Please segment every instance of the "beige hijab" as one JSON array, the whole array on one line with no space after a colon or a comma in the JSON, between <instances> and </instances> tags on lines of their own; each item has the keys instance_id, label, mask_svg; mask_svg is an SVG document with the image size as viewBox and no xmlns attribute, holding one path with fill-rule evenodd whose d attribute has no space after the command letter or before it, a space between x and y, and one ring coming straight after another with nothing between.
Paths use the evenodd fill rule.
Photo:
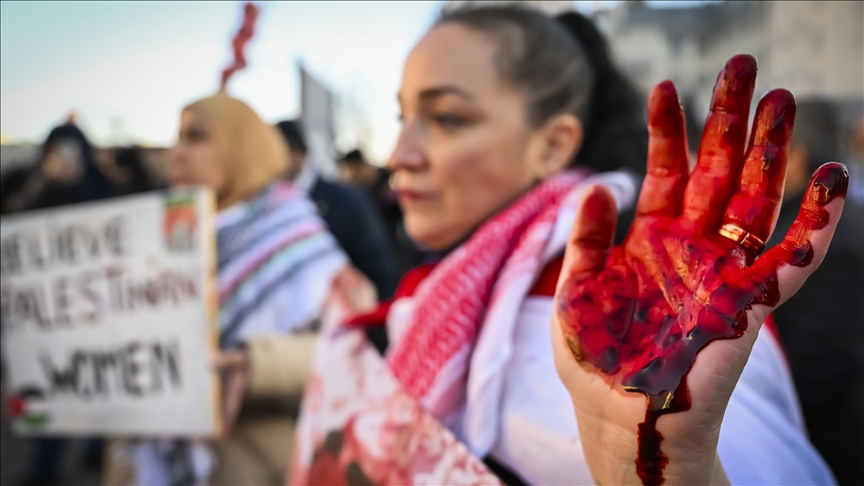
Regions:
<instances>
[{"instance_id":1,"label":"beige hijab","mask_svg":"<svg viewBox=\"0 0 864 486\"><path fill-rule=\"evenodd\" d=\"M225 184L217 193L217 208L221 210L248 199L274 180L285 176L291 165L291 158L286 144L276 129L262 121L256 113L246 104L225 94L221 94L202 99L187 106L184 110L192 110L205 119L210 127L221 154L220 160L225 174Z\"/></svg>"}]
</instances>

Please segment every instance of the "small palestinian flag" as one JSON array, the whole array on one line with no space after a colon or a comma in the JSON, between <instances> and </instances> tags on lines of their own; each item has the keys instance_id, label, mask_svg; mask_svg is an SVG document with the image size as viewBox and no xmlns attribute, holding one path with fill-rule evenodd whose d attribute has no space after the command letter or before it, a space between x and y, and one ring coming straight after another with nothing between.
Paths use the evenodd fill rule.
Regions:
<instances>
[{"instance_id":1,"label":"small palestinian flag","mask_svg":"<svg viewBox=\"0 0 864 486\"><path fill-rule=\"evenodd\" d=\"M192 251L195 247L195 236L197 221L197 215L194 196L183 192L168 193L165 202L165 212L163 230L166 246L170 251Z\"/></svg>"},{"instance_id":2,"label":"small palestinian flag","mask_svg":"<svg viewBox=\"0 0 864 486\"><path fill-rule=\"evenodd\" d=\"M50 415L44 405L44 394L41 389L34 387L25 387L14 393L7 400L7 413L13 419L21 422L32 428L39 428L47 424L50 419Z\"/></svg>"}]
</instances>

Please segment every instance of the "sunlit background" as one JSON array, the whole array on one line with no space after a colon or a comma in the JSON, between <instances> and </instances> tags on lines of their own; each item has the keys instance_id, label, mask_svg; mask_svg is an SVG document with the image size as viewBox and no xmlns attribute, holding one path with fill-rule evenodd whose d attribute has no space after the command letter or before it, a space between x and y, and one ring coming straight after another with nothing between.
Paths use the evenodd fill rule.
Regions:
<instances>
[{"instance_id":1,"label":"sunlit background","mask_svg":"<svg viewBox=\"0 0 864 486\"><path fill-rule=\"evenodd\" d=\"M165 149L175 143L180 111L186 104L217 92L222 69L232 61L231 42L241 22L244 1L208 2L88 2L1 2L0 7L0 172L8 182L16 166L24 173L37 167L41 146L50 129L72 118L103 154L119 146L142 145L146 164L157 175L165 163ZM776 86L790 89L801 99L827 100L837 109L842 140L851 138L852 127L859 123L858 155L845 147L842 161L848 163L858 201L864 201L864 124L864 68L864 2L858 1L541 1L532 4L553 13L574 8L591 17L607 37L616 62L644 95L662 79L674 80L688 116L688 130L698 138L718 70L731 55L750 52L760 60L756 97ZM396 95L406 54L445 8L455 8L462 1L312 2L255 2L261 8L254 35L245 50L249 65L231 78L226 92L245 101L269 123L296 118L326 120L326 151L332 169L339 154L360 147L372 163L383 164L396 141L398 131ZM28 450L13 438L5 422L0 425L3 465L0 484L8 484L27 467ZM98 475L74 477L74 484L101 484ZM326 165L327 157L313 159Z\"/></svg>"},{"instance_id":2,"label":"sunlit background","mask_svg":"<svg viewBox=\"0 0 864 486\"><path fill-rule=\"evenodd\" d=\"M190 101L217 91L220 70L230 61L230 41L240 23L242 2L1 2L0 9L0 135L5 146L39 143L50 129L74 112L78 123L96 144L163 146L173 143L180 109ZM234 75L227 91L249 103L265 120L273 122L300 115L299 63L333 93L336 145L341 151L362 145L372 160L380 163L389 153L398 129L395 97L404 60L410 48L434 20L446 2L304 2L262 3L255 35L247 48L248 67ZM577 6L583 13L609 9L624 2L544 2L553 9ZM680 8L697 6L709 2L646 2L652 8Z\"/></svg>"}]
</instances>

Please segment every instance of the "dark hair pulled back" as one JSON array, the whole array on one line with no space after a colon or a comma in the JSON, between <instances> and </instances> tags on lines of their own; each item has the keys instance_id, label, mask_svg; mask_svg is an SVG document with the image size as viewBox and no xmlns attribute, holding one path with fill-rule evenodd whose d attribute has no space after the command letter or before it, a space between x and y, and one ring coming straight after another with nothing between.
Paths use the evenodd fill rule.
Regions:
<instances>
[{"instance_id":1,"label":"dark hair pulled back","mask_svg":"<svg viewBox=\"0 0 864 486\"><path fill-rule=\"evenodd\" d=\"M574 11L553 18L533 9L518 4L464 7L444 12L435 25L458 23L488 36L496 43L495 65L502 77L523 93L527 102L527 122L534 127L540 126L556 115L569 112L581 120L584 130L584 139L581 147L571 165L585 166L599 172L628 168L642 174L647 154L647 134L643 98L613 63L605 40L592 21Z\"/></svg>"}]
</instances>

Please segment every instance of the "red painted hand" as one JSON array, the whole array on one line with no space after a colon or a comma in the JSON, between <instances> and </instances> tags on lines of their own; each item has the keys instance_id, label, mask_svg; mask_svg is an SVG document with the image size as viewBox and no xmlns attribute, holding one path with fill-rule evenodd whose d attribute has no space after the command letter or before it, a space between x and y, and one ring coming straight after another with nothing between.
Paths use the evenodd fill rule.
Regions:
<instances>
[{"instance_id":1,"label":"red painted hand","mask_svg":"<svg viewBox=\"0 0 864 486\"><path fill-rule=\"evenodd\" d=\"M848 180L844 165L827 163L814 174L795 223L781 244L756 258L774 227L782 198L787 156L796 107L792 93L776 89L764 95L757 108L749 143L745 150L748 114L756 76L756 60L742 54L729 60L719 74L695 169L689 175L683 114L672 82L665 81L653 89L648 103L649 151L646 176L637 207L637 215L624 244L610 249L616 218L614 201L604 188L590 188L571 233L556 296L553 334L558 372L572 396L590 468L598 481L611 484L641 480L645 484L660 484L671 477L677 482L699 483L726 479L715 453L723 413L766 315L797 291L824 256L841 211Z\"/></svg>"}]
</instances>

